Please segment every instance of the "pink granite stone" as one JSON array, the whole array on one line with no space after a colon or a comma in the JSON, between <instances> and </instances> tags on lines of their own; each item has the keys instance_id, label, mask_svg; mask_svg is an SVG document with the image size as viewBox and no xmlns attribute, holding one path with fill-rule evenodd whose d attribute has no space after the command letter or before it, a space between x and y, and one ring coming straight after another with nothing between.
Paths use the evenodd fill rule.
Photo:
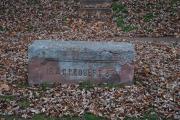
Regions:
<instances>
[{"instance_id":1,"label":"pink granite stone","mask_svg":"<svg viewBox=\"0 0 180 120\"><path fill-rule=\"evenodd\" d=\"M119 74L120 75L120 79L124 81L121 81L125 83L132 82L134 74L134 65L132 64L126 63L128 64L122 65L122 66L121 70Z\"/></svg>"},{"instance_id":2,"label":"pink granite stone","mask_svg":"<svg viewBox=\"0 0 180 120\"><path fill-rule=\"evenodd\" d=\"M30 44L28 54L29 58L28 69L28 81L30 85L46 83L50 84L57 83L67 83L65 84L78 83L84 81L89 80L95 83L128 83L128 84L133 82L134 66L133 62L135 53L133 45L129 43L109 42L99 42L67 41L61 42L59 41L41 40L39 41L35 41L31 46Z\"/></svg>"}]
</instances>

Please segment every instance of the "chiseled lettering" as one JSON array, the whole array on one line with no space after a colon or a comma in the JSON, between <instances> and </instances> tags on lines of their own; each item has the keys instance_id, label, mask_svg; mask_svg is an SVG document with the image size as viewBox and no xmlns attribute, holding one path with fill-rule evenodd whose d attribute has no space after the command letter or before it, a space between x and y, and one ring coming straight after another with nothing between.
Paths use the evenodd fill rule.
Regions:
<instances>
[{"instance_id":1,"label":"chiseled lettering","mask_svg":"<svg viewBox=\"0 0 180 120\"><path fill-rule=\"evenodd\" d=\"M62 69L62 75L66 75L66 69Z\"/></svg>"},{"instance_id":2,"label":"chiseled lettering","mask_svg":"<svg viewBox=\"0 0 180 120\"><path fill-rule=\"evenodd\" d=\"M101 77L101 71L103 70L99 69L98 72L98 76Z\"/></svg>"},{"instance_id":3,"label":"chiseled lettering","mask_svg":"<svg viewBox=\"0 0 180 120\"><path fill-rule=\"evenodd\" d=\"M83 69L83 76L87 76L88 71L86 70L88 69Z\"/></svg>"},{"instance_id":4,"label":"chiseled lettering","mask_svg":"<svg viewBox=\"0 0 180 120\"><path fill-rule=\"evenodd\" d=\"M91 69L88 69L88 76L91 76L92 74L92 73Z\"/></svg>"},{"instance_id":5,"label":"chiseled lettering","mask_svg":"<svg viewBox=\"0 0 180 120\"><path fill-rule=\"evenodd\" d=\"M100 76L101 72L99 69L98 73L96 73L96 69L75 69L77 68L71 69L72 68L66 69L65 68L61 70L61 74L63 75L76 76L92 76L98 74Z\"/></svg>"},{"instance_id":6,"label":"chiseled lettering","mask_svg":"<svg viewBox=\"0 0 180 120\"><path fill-rule=\"evenodd\" d=\"M77 69L73 69L73 76L77 76Z\"/></svg>"},{"instance_id":7,"label":"chiseled lettering","mask_svg":"<svg viewBox=\"0 0 180 120\"><path fill-rule=\"evenodd\" d=\"M78 76L82 76L82 69L78 69Z\"/></svg>"},{"instance_id":8,"label":"chiseled lettering","mask_svg":"<svg viewBox=\"0 0 180 120\"><path fill-rule=\"evenodd\" d=\"M73 71L72 69L68 69L68 73L70 77L71 75L72 77Z\"/></svg>"},{"instance_id":9,"label":"chiseled lettering","mask_svg":"<svg viewBox=\"0 0 180 120\"><path fill-rule=\"evenodd\" d=\"M93 75L97 74L96 73L96 70L94 68L92 71Z\"/></svg>"}]
</instances>

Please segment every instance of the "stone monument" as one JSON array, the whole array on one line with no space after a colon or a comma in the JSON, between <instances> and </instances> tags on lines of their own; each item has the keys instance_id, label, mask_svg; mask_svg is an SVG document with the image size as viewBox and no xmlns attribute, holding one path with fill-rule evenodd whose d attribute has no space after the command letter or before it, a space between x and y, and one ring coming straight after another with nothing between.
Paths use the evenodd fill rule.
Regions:
<instances>
[{"instance_id":1,"label":"stone monument","mask_svg":"<svg viewBox=\"0 0 180 120\"><path fill-rule=\"evenodd\" d=\"M97 83L132 83L133 79L134 69L134 65L133 60L134 62L135 52L133 44L122 42L98 42L76 41L66 41L44 40L36 40L29 46L28 51L28 81L30 85L46 83L51 84L56 83L69 84L73 83L77 83L88 80Z\"/></svg>"},{"instance_id":2,"label":"stone monument","mask_svg":"<svg viewBox=\"0 0 180 120\"><path fill-rule=\"evenodd\" d=\"M111 19L112 17L112 12L111 8L112 0L80 0L80 8L79 13L80 11L80 17L86 20L99 20L103 21L106 20L106 21Z\"/></svg>"}]
</instances>

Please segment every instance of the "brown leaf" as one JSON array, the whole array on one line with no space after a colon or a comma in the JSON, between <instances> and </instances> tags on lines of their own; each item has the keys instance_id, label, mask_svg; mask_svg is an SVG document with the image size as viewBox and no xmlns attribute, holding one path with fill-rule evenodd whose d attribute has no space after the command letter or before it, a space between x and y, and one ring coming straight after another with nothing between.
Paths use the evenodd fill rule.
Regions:
<instances>
[{"instance_id":1,"label":"brown leaf","mask_svg":"<svg viewBox=\"0 0 180 120\"><path fill-rule=\"evenodd\" d=\"M0 85L0 92L3 91L9 91L10 89L9 85L8 85L4 83L3 83L1 84Z\"/></svg>"}]
</instances>

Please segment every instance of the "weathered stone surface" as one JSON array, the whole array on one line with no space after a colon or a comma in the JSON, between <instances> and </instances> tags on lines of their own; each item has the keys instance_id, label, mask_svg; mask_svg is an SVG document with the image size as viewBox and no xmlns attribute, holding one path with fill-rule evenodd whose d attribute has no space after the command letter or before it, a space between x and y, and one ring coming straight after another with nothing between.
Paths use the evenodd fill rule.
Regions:
<instances>
[{"instance_id":1,"label":"weathered stone surface","mask_svg":"<svg viewBox=\"0 0 180 120\"><path fill-rule=\"evenodd\" d=\"M81 4L79 11L79 17L85 20L99 20L104 21L111 20L112 18L112 12L111 7L112 1L110 0L80 0L80 6Z\"/></svg>"},{"instance_id":2,"label":"weathered stone surface","mask_svg":"<svg viewBox=\"0 0 180 120\"><path fill-rule=\"evenodd\" d=\"M86 7L94 7L92 8L101 7L110 7L112 2L112 0L82 0L80 1L81 5L81 6Z\"/></svg>"},{"instance_id":3,"label":"weathered stone surface","mask_svg":"<svg viewBox=\"0 0 180 120\"><path fill-rule=\"evenodd\" d=\"M132 83L134 71L134 67L133 62L135 54L134 46L130 43L118 42L96 42L74 41L62 41L40 40L35 41L29 46L28 51L29 64L28 65L28 80L30 85L36 84L40 84L45 82L48 83L60 82L61 83L77 83L85 80L89 80L98 83L106 82L107 83Z\"/></svg>"},{"instance_id":4,"label":"weathered stone surface","mask_svg":"<svg viewBox=\"0 0 180 120\"><path fill-rule=\"evenodd\" d=\"M87 20L90 19L99 19L104 20L102 19L106 20L110 19L112 15L112 10L109 8L81 8L80 11L81 11L80 14L81 17Z\"/></svg>"}]
</instances>

